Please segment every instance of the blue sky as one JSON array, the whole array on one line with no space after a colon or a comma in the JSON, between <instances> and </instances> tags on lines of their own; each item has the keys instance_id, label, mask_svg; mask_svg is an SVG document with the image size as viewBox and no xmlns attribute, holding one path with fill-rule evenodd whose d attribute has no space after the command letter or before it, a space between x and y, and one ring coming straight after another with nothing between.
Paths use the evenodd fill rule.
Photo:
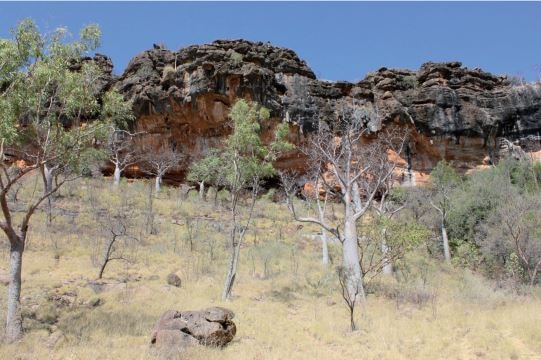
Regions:
<instances>
[{"instance_id":1,"label":"blue sky","mask_svg":"<svg viewBox=\"0 0 541 360\"><path fill-rule=\"evenodd\" d=\"M44 33L60 26L67 26L75 34L83 24L99 23L103 32L103 45L99 51L112 57L116 73L121 73L131 57L157 43L165 43L170 50L193 44L210 42L219 38L231 39L242 38L257 41L266 41L293 49L301 58L305 59L320 79L358 81L368 72L383 66L417 69L423 62L459 60L469 67L479 67L494 73L522 76L535 81L541 73L541 47L538 42L541 31L541 3L437 2L338 3L334 2L267 2L263 3L229 2L181 3L175 2L55 3L1 3L0 4L0 37L9 37L9 31L21 18L32 17Z\"/></svg>"}]
</instances>

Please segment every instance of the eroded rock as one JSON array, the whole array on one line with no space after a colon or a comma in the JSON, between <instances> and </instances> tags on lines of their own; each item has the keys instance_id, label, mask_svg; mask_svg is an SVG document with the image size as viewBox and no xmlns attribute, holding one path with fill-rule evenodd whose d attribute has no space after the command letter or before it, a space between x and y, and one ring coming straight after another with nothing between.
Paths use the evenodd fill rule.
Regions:
<instances>
[{"instance_id":1,"label":"eroded rock","mask_svg":"<svg viewBox=\"0 0 541 360\"><path fill-rule=\"evenodd\" d=\"M234 316L233 312L227 309L219 307L212 307L198 311L185 311L167 310L161 317L152 332L151 337L151 345L169 350L183 348L196 345L200 345L222 347L229 343L234 337L236 333L236 326L232 320Z\"/></svg>"},{"instance_id":2,"label":"eroded rock","mask_svg":"<svg viewBox=\"0 0 541 360\"><path fill-rule=\"evenodd\" d=\"M243 40L219 40L210 44L189 46L174 52L159 47L143 52L132 59L123 75L113 85L129 99L133 100L138 130L148 133L141 145L154 146L169 144L195 159L205 155L208 149L219 144L232 130L227 125L229 108L237 98L245 98L259 102L271 110L271 119L262 126L263 138L269 138L274 125L281 121L290 122L290 140L298 144L304 143L321 121L331 128L339 117L358 117L373 133L395 124L410 129L412 135L402 160L408 169L422 177L441 159L452 161L459 170L465 171L498 159L500 155L500 138L505 138L519 144L530 153L541 153L540 139L541 127L541 86L537 84L515 86L504 76L497 76L478 69L465 68L460 62L424 63L419 70L391 69L383 68L367 74L363 80L353 83L344 81L332 82L317 79L312 70L291 50L273 46L267 43L256 43ZM302 171L307 162L299 152L289 152L277 161L277 167ZM168 176L182 181L185 169L181 168Z\"/></svg>"}]
</instances>

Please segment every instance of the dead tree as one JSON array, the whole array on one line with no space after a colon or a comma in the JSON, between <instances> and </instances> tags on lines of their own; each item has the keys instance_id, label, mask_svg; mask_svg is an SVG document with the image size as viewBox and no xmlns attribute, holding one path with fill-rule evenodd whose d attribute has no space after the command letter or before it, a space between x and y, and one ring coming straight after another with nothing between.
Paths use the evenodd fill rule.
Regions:
<instances>
[{"instance_id":1,"label":"dead tree","mask_svg":"<svg viewBox=\"0 0 541 360\"><path fill-rule=\"evenodd\" d=\"M140 133L130 133L129 131L118 129L112 129L107 146L109 154L109 160L114 166L113 180L115 186L119 186L121 175L124 170L138 161L140 156L136 150L134 140Z\"/></svg>"},{"instance_id":2,"label":"dead tree","mask_svg":"<svg viewBox=\"0 0 541 360\"><path fill-rule=\"evenodd\" d=\"M354 312L357 301L356 300L358 293L351 293L348 287L348 280L353 274L348 274L348 270L340 266L337 270L338 277L341 290L341 294L348 308L350 317L350 330L353 331L357 330L357 328L354 317ZM357 288L358 291L361 288Z\"/></svg>"},{"instance_id":3,"label":"dead tree","mask_svg":"<svg viewBox=\"0 0 541 360\"><path fill-rule=\"evenodd\" d=\"M365 297L363 286L358 245L359 241L357 228L361 219L371 208L383 185L393 173L395 165L389 165L389 161L386 155L389 150L401 154L407 135L397 132L388 130L382 131L376 136L369 131L364 120L353 116L344 118L337 122L334 129L329 128L321 122L318 133L314 135L306 152L311 159L311 164L319 164L322 169L327 170L320 172L319 179L325 190L338 196L343 206L344 217L331 222L319 217L309 217L301 216L296 210L291 197L291 188L284 186L289 199L288 204L295 220L302 222L317 224L324 230L336 237L342 243L342 266L347 277L346 282L348 297L361 300Z\"/></svg>"},{"instance_id":4,"label":"dead tree","mask_svg":"<svg viewBox=\"0 0 541 360\"><path fill-rule=\"evenodd\" d=\"M180 164L184 157L181 153L174 151L172 148L164 146L156 150L149 150L151 149L144 150L141 158L143 171L154 176L155 178L155 190L157 194L161 189L162 178L169 171Z\"/></svg>"},{"instance_id":5,"label":"dead tree","mask_svg":"<svg viewBox=\"0 0 541 360\"><path fill-rule=\"evenodd\" d=\"M391 198L391 191L397 180L395 176L395 170L396 164L392 163L387 160L387 152L376 154L374 154L375 156L384 157L378 161L381 165L380 171L390 172L390 175L379 185L380 191L379 198L373 203L372 207L383 223L381 230L379 247L381 252L380 262L376 265L371 262L368 266L372 269L376 268L381 271L384 275L391 275L393 272L393 258L397 255L392 253L388 243L388 234L387 223L406 206ZM367 270L362 273L366 274ZM363 252L361 249L361 255Z\"/></svg>"},{"instance_id":6,"label":"dead tree","mask_svg":"<svg viewBox=\"0 0 541 360\"><path fill-rule=\"evenodd\" d=\"M321 183L321 169L317 163L313 166L309 166L311 170L306 178L313 184L313 189L305 189L302 192L303 196L310 200L310 205L315 204L315 208L317 212L317 217L322 224L326 222L327 205L330 197L329 192L324 189ZM299 191L297 179L300 176L295 172L281 172L280 177L287 194L293 194ZM322 266L328 266L330 262L329 250L328 245L329 239L328 234L335 240L335 235L329 232L323 228L320 233L319 236L321 242L322 260Z\"/></svg>"},{"instance_id":7,"label":"dead tree","mask_svg":"<svg viewBox=\"0 0 541 360\"><path fill-rule=\"evenodd\" d=\"M94 208L102 234L101 240L97 245L96 251L101 250L101 257L99 254L98 264L99 266L98 279L102 278L108 264L113 261L122 261L131 262L132 260L129 251L131 247L139 242L138 237L133 234L135 213L133 204L126 195L121 200L121 204L116 207Z\"/></svg>"}]
</instances>

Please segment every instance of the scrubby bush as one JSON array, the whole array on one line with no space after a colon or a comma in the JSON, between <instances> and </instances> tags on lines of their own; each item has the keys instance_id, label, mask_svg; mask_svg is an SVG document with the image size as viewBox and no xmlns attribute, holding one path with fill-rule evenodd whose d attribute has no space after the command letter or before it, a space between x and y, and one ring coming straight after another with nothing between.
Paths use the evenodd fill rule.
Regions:
<instances>
[{"instance_id":1,"label":"scrubby bush","mask_svg":"<svg viewBox=\"0 0 541 360\"><path fill-rule=\"evenodd\" d=\"M164 81L175 75L176 71L174 67L170 65L165 65L162 72L162 81Z\"/></svg>"},{"instance_id":2,"label":"scrubby bush","mask_svg":"<svg viewBox=\"0 0 541 360\"><path fill-rule=\"evenodd\" d=\"M438 222L430 212L422 211L423 196L428 196L428 203L440 203L439 209L445 208L445 217L442 221L447 229L454 265L480 270L491 277L499 279L511 279L517 283L535 284L538 280L541 269L541 228L539 221L541 214L541 164L523 160L504 159L497 166L468 175L461 181L455 182L456 176L451 176L447 165L438 165L433 172L435 179L432 183L439 186L431 193L421 189L413 191L410 199L413 203L410 213L419 221L434 229L436 235L441 222Z\"/></svg>"}]
</instances>

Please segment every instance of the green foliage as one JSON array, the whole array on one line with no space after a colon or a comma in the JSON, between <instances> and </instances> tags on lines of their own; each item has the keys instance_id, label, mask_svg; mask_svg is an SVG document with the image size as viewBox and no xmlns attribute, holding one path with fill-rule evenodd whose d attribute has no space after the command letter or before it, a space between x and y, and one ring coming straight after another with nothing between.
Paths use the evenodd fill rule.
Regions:
<instances>
[{"instance_id":1,"label":"green foliage","mask_svg":"<svg viewBox=\"0 0 541 360\"><path fill-rule=\"evenodd\" d=\"M455 255L452 260L453 264L458 267L465 268L476 269L479 265L481 261L481 255L477 246L473 243L462 240L458 240L454 242Z\"/></svg>"},{"instance_id":2,"label":"green foliage","mask_svg":"<svg viewBox=\"0 0 541 360\"><path fill-rule=\"evenodd\" d=\"M187 178L188 181L203 182L208 184L219 185L219 178L221 174L222 161L220 158L218 152L212 151L208 156L200 160L193 163L190 168Z\"/></svg>"},{"instance_id":3,"label":"green foliage","mask_svg":"<svg viewBox=\"0 0 541 360\"><path fill-rule=\"evenodd\" d=\"M403 87L408 88L416 88L418 85L417 77L414 75L407 75L409 76L405 76L400 79L400 83Z\"/></svg>"},{"instance_id":4,"label":"green foliage","mask_svg":"<svg viewBox=\"0 0 541 360\"><path fill-rule=\"evenodd\" d=\"M519 281L525 278L525 272L523 267L519 258L515 252L511 252L506 255L506 260L503 265L504 271L505 271L505 275L511 278Z\"/></svg>"},{"instance_id":5,"label":"green foliage","mask_svg":"<svg viewBox=\"0 0 541 360\"><path fill-rule=\"evenodd\" d=\"M115 128L124 130L129 128L135 118L132 111L132 101L125 101L122 95L115 90L110 90L103 95L103 103L101 115L101 119L107 124L112 126Z\"/></svg>"},{"instance_id":6,"label":"green foliage","mask_svg":"<svg viewBox=\"0 0 541 360\"><path fill-rule=\"evenodd\" d=\"M454 187L458 185L461 179L457 172L452 166L452 165L444 160L441 160L435 167L430 174L430 179L431 185L439 189Z\"/></svg>"},{"instance_id":7,"label":"green foliage","mask_svg":"<svg viewBox=\"0 0 541 360\"><path fill-rule=\"evenodd\" d=\"M188 178L192 181L201 181L226 185L230 190L235 192L260 180L276 174L272 161L276 160L277 154L281 151L292 149L293 145L289 144L286 139L288 131L287 124L280 124L276 130L274 140L271 144L267 145L262 142L260 132L261 128L260 122L269 119L270 113L268 109L261 107L256 103L250 103L241 99L234 104L229 115L233 132L225 141L223 150L219 152L214 152L205 158L192 165Z\"/></svg>"},{"instance_id":8,"label":"green foliage","mask_svg":"<svg viewBox=\"0 0 541 360\"><path fill-rule=\"evenodd\" d=\"M230 58L232 62L235 66L237 66L242 63L243 59L243 55L235 51L232 51L230 54Z\"/></svg>"},{"instance_id":9,"label":"green foliage","mask_svg":"<svg viewBox=\"0 0 541 360\"><path fill-rule=\"evenodd\" d=\"M103 159L103 155L93 145L101 143L107 138L111 128L127 128L133 119L130 103L124 101L123 97L113 90L104 94L99 102L102 72L98 65L91 61L82 61L83 57L100 45L101 32L97 24L81 28L79 40L70 41L68 30L60 27L48 36L42 36L31 19L21 21L12 32L14 39L0 39L0 137L5 146L15 145L19 148L32 149L29 160L36 168L45 165L52 167L65 174L71 173L78 174L91 162ZM87 119L99 119L91 121Z\"/></svg>"},{"instance_id":10,"label":"green foliage","mask_svg":"<svg viewBox=\"0 0 541 360\"><path fill-rule=\"evenodd\" d=\"M518 161L511 159L506 159L498 165L498 169L509 177L510 183L516 187L521 192L533 193L541 191L541 163L537 162L523 161Z\"/></svg>"},{"instance_id":11,"label":"green foliage","mask_svg":"<svg viewBox=\"0 0 541 360\"><path fill-rule=\"evenodd\" d=\"M155 75L155 73L151 65L144 64L138 68L136 73L137 77L139 77L145 79L151 77Z\"/></svg>"},{"instance_id":12,"label":"green foliage","mask_svg":"<svg viewBox=\"0 0 541 360\"><path fill-rule=\"evenodd\" d=\"M17 130L16 121L15 111L13 103L2 97L0 97L0 136L5 144L11 144L15 143L17 139L19 134Z\"/></svg>"},{"instance_id":13,"label":"green foliage","mask_svg":"<svg viewBox=\"0 0 541 360\"><path fill-rule=\"evenodd\" d=\"M429 190L426 194L428 202L444 210L445 221L453 254L453 263L458 266L481 270L492 277L500 279L511 278L515 281L535 283L539 277L536 273L536 265L541 259L541 228L539 224L541 194L540 190L541 164L525 160L503 159L498 165L482 171L478 171L461 179L448 163L440 162L432 172ZM441 219L427 225L439 227ZM541 268L537 267L537 274Z\"/></svg>"},{"instance_id":14,"label":"green foliage","mask_svg":"<svg viewBox=\"0 0 541 360\"><path fill-rule=\"evenodd\" d=\"M0 70L0 79L3 84L10 84L0 93L0 101L2 105L0 136L8 143L26 139L22 136L31 134L33 138L54 136L56 142L61 143L66 139L64 127L80 120L85 116L95 114L98 109L97 97L97 82L100 72L96 65L89 63L82 63L79 71L72 71L72 65L81 61L82 56L99 44L99 29L94 26L81 29L81 40L73 42L67 42L65 29L57 29L49 39L40 35L34 23L30 20L23 20L14 31L15 40L1 39L1 59L10 58L10 62ZM13 131L17 125L23 125L26 131Z\"/></svg>"},{"instance_id":15,"label":"green foliage","mask_svg":"<svg viewBox=\"0 0 541 360\"><path fill-rule=\"evenodd\" d=\"M84 50L89 50L98 48L100 46L101 34L101 30L97 24L88 25L80 30L80 37L82 46Z\"/></svg>"},{"instance_id":16,"label":"green foliage","mask_svg":"<svg viewBox=\"0 0 541 360\"><path fill-rule=\"evenodd\" d=\"M405 187L399 186L392 188L388 196L388 200L396 204L403 204L407 201L408 195L408 191Z\"/></svg>"},{"instance_id":17,"label":"green foliage","mask_svg":"<svg viewBox=\"0 0 541 360\"><path fill-rule=\"evenodd\" d=\"M378 223L381 228L387 229L387 244L392 250L395 249L402 252L411 250L426 242L431 233L427 227L420 223L406 219L391 219L380 217Z\"/></svg>"},{"instance_id":18,"label":"green foliage","mask_svg":"<svg viewBox=\"0 0 541 360\"><path fill-rule=\"evenodd\" d=\"M424 225L406 216L398 217L391 217L384 215L374 217L374 221L364 225L361 229L364 231L365 238L359 243L361 247L363 256L361 265L364 273L368 275L368 281L372 280L377 273L382 270L382 266L385 258L395 264L402 262L406 258L408 254L426 243L431 234L430 229ZM384 254L381 247L387 248Z\"/></svg>"},{"instance_id":19,"label":"green foliage","mask_svg":"<svg viewBox=\"0 0 541 360\"><path fill-rule=\"evenodd\" d=\"M441 160L435 167L430 174L430 179L429 188L432 193L430 200L431 205L437 209L441 214L441 221L447 223L447 214L450 210L451 206L451 202L454 196L454 194L461 184L461 178L452 166L444 160Z\"/></svg>"},{"instance_id":20,"label":"green foliage","mask_svg":"<svg viewBox=\"0 0 541 360\"><path fill-rule=\"evenodd\" d=\"M457 243L457 240L461 240L473 242L477 228L492 212L502 201L502 196L507 186L507 180L501 173L498 168L478 172L468 176L462 186L456 189L453 194L450 201L450 208L447 215L447 224L449 235L452 242Z\"/></svg>"},{"instance_id":21,"label":"green foliage","mask_svg":"<svg viewBox=\"0 0 541 360\"><path fill-rule=\"evenodd\" d=\"M176 73L176 71L174 67L170 65L165 65L162 72L162 81L166 80L167 79Z\"/></svg>"},{"instance_id":22,"label":"green foliage","mask_svg":"<svg viewBox=\"0 0 541 360\"><path fill-rule=\"evenodd\" d=\"M13 145L32 149L32 160L36 165L61 166L63 172L80 172L85 163L102 157L93 145L106 138L112 124L125 128L133 118L130 103L125 102L121 95L113 91L106 92L99 102L102 71L93 61L82 61L83 57L100 45L101 31L97 25L86 26L80 30L79 40L70 41L68 30L60 27L48 36L41 35L33 21L28 19L20 22L12 32L14 39L0 39L0 137L5 146ZM100 119L92 121L87 119Z\"/></svg>"}]
</instances>

